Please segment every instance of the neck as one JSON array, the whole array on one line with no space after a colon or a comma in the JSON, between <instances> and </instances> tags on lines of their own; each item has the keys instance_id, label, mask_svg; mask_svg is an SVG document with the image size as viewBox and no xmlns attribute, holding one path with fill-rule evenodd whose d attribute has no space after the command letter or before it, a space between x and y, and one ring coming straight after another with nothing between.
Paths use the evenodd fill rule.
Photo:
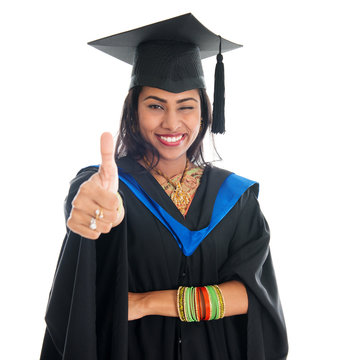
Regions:
<instances>
[{"instance_id":1,"label":"neck","mask_svg":"<svg viewBox=\"0 0 360 360\"><path fill-rule=\"evenodd\" d=\"M161 158L156 166L156 169L160 171L162 173L169 178L170 178L176 175L183 173L184 170L186 165L186 155L183 156L177 159L167 160L169 159L163 159ZM141 163L144 165L142 160ZM151 161L150 159L147 160Z\"/></svg>"},{"instance_id":2,"label":"neck","mask_svg":"<svg viewBox=\"0 0 360 360\"><path fill-rule=\"evenodd\" d=\"M186 156L185 156L175 160L170 160L160 159L158 165L155 167L159 170L169 178L170 178L176 175L181 174L183 173L186 165Z\"/></svg>"}]
</instances>

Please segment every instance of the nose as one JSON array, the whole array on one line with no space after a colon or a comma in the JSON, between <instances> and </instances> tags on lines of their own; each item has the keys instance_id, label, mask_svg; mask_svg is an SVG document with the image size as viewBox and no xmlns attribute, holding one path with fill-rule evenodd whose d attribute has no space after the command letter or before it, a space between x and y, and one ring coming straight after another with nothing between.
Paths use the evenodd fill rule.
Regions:
<instances>
[{"instance_id":1,"label":"nose","mask_svg":"<svg viewBox=\"0 0 360 360\"><path fill-rule=\"evenodd\" d=\"M169 109L169 110L165 112L162 123L162 126L163 128L173 132L177 130L180 127L181 123L180 119L179 118L179 114L176 113L176 111Z\"/></svg>"}]
</instances>

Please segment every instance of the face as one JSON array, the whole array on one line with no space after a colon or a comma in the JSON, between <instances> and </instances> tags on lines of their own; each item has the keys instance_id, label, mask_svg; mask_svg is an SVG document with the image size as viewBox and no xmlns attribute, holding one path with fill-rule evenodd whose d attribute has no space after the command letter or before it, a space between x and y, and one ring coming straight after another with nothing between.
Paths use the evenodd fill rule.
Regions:
<instances>
[{"instance_id":1,"label":"face","mask_svg":"<svg viewBox=\"0 0 360 360\"><path fill-rule=\"evenodd\" d=\"M144 139L155 147L158 151L160 155L160 160L178 160L186 157L186 153L198 135L200 127L201 111L200 97L197 89L190 90L180 93L172 93L156 88L148 87L144 87L139 95L138 108L139 124L140 132Z\"/></svg>"}]
</instances>

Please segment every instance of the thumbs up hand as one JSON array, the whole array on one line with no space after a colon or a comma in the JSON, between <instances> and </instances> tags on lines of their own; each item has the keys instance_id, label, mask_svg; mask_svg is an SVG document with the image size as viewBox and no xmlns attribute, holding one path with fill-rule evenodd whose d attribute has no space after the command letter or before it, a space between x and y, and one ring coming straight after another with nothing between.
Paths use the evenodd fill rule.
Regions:
<instances>
[{"instance_id":1,"label":"thumbs up hand","mask_svg":"<svg viewBox=\"0 0 360 360\"><path fill-rule=\"evenodd\" d=\"M80 186L78 192L72 202L72 208L71 213L67 221L68 228L74 232L86 238L97 240L102 233L108 233L115 226L121 223L124 217L124 210L121 198L117 195L118 187L118 176L117 167L114 158L114 151L112 135L109 133L103 133L101 137L101 153L102 161L98 172Z\"/></svg>"}]
</instances>

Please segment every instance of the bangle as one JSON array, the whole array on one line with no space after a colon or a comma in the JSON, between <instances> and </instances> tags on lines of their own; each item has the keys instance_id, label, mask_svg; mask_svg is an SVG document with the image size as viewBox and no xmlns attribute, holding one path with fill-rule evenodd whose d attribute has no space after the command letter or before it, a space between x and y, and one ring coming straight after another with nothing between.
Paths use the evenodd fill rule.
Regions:
<instances>
[{"instance_id":1,"label":"bangle","mask_svg":"<svg viewBox=\"0 0 360 360\"><path fill-rule=\"evenodd\" d=\"M180 320L186 322L198 322L202 320L215 320L223 318L225 314L225 304L222 292L218 285L208 285L201 287L188 287L180 286L177 291L177 309ZM201 293L204 300L205 308L203 309L201 298Z\"/></svg>"},{"instance_id":2,"label":"bangle","mask_svg":"<svg viewBox=\"0 0 360 360\"><path fill-rule=\"evenodd\" d=\"M206 286L207 292L208 290L211 306L210 316L209 320L213 320L218 319L218 316L220 312L218 299L217 296L216 292L213 287L214 286Z\"/></svg>"},{"instance_id":3,"label":"bangle","mask_svg":"<svg viewBox=\"0 0 360 360\"><path fill-rule=\"evenodd\" d=\"M186 321L184 307L184 295L185 287L181 286L178 289L178 310L179 317L181 321Z\"/></svg>"},{"instance_id":4,"label":"bangle","mask_svg":"<svg viewBox=\"0 0 360 360\"><path fill-rule=\"evenodd\" d=\"M186 287L185 290L185 304L184 308L185 310L185 315L186 321L190 322L194 322L197 321L196 316L194 299L195 301L194 293L195 295L195 288L193 287Z\"/></svg>"},{"instance_id":5,"label":"bangle","mask_svg":"<svg viewBox=\"0 0 360 360\"><path fill-rule=\"evenodd\" d=\"M217 294L219 303L220 305L220 311L219 318L223 318L225 315L225 303L223 295L221 290L219 286L218 285L214 285L214 288Z\"/></svg>"},{"instance_id":6,"label":"bangle","mask_svg":"<svg viewBox=\"0 0 360 360\"><path fill-rule=\"evenodd\" d=\"M198 287L195 288L196 293L195 294L196 298L197 310L197 321L201 321L201 311L202 313L201 299L200 288Z\"/></svg>"},{"instance_id":7,"label":"bangle","mask_svg":"<svg viewBox=\"0 0 360 360\"><path fill-rule=\"evenodd\" d=\"M211 309L211 304L208 292L207 291L206 287L202 287L199 289L201 289L203 296L205 304L205 315L202 320L208 320L210 319Z\"/></svg>"},{"instance_id":8,"label":"bangle","mask_svg":"<svg viewBox=\"0 0 360 360\"><path fill-rule=\"evenodd\" d=\"M196 312L195 299L195 287L190 287L189 291L190 295L188 296L190 296L189 300L190 304L190 317L192 322L196 322L197 320Z\"/></svg>"},{"instance_id":9,"label":"bangle","mask_svg":"<svg viewBox=\"0 0 360 360\"><path fill-rule=\"evenodd\" d=\"M196 311L196 307L195 302L196 302L195 295L195 287L191 287L190 290L190 301L191 317L191 321L197 321Z\"/></svg>"},{"instance_id":10,"label":"bangle","mask_svg":"<svg viewBox=\"0 0 360 360\"><path fill-rule=\"evenodd\" d=\"M191 320L190 316L190 312L189 295L189 288L187 287L185 287L184 292L184 308L185 318L187 322L190 322Z\"/></svg>"}]
</instances>

